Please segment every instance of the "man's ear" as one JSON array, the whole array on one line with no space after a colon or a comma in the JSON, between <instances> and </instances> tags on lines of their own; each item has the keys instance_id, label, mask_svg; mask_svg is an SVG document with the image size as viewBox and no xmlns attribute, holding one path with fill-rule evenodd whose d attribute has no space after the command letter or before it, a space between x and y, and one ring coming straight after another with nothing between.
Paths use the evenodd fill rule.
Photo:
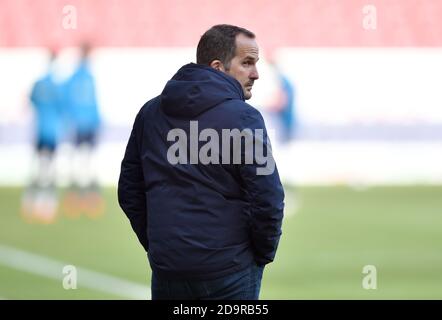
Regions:
<instances>
[{"instance_id":1,"label":"man's ear","mask_svg":"<svg viewBox=\"0 0 442 320\"><path fill-rule=\"evenodd\" d=\"M210 63L210 67L211 67L219 71L225 72L225 69L223 63L219 60L214 60Z\"/></svg>"}]
</instances>

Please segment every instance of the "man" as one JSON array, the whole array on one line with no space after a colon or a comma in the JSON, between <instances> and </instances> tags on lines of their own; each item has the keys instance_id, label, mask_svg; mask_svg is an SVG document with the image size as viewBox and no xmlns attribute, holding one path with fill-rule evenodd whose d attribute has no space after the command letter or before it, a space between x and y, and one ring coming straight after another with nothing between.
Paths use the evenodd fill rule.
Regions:
<instances>
[{"instance_id":1,"label":"man","mask_svg":"<svg viewBox=\"0 0 442 320\"><path fill-rule=\"evenodd\" d=\"M32 88L30 99L34 110L36 127L36 133L37 171L35 177L23 195L22 204L22 213L26 221L43 223L48 224L54 222L56 217L57 211L58 201L55 188L55 170L54 157L59 141L60 126L62 110L62 104L60 100L60 91L58 83L55 82L54 64L57 54L55 50L50 51L50 57L48 70L44 76L35 82Z\"/></svg>"},{"instance_id":2,"label":"man","mask_svg":"<svg viewBox=\"0 0 442 320\"><path fill-rule=\"evenodd\" d=\"M278 89L273 106L272 105L271 112L276 116L280 129L281 127L281 132L278 138L283 143L289 142L294 138L297 127L297 122L295 104L295 88L294 86L288 77L274 61L271 65L275 73L278 83Z\"/></svg>"},{"instance_id":3,"label":"man","mask_svg":"<svg viewBox=\"0 0 442 320\"><path fill-rule=\"evenodd\" d=\"M91 47L87 42L81 45L81 59L78 66L73 74L66 82L64 86L64 94L65 102L68 107L68 122L72 127L74 135L75 154L73 156L72 185L71 189L66 196L64 202L64 209L66 214L72 217L77 217L82 209L88 216L95 218L104 213L104 202L102 198L97 184L92 161L101 120L97 102L94 77L90 69L89 62L89 58Z\"/></svg>"},{"instance_id":4,"label":"man","mask_svg":"<svg viewBox=\"0 0 442 320\"><path fill-rule=\"evenodd\" d=\"M259 53L254 34L245 29L229 25L217 25L208 30L201 38L197 50L197 64L184 65L166 85L161 95L147 102L137 115L122 163L118 189L119 203L131 222L132 227L147 253L152 270L152 299L258 299L264 265L273 261L281 233L284 192L272 157L263 120L259 112L243 101L250 98L254 81L258 79L257 63ZM243 140L250 141L244 145L237 144ZM242 136L226 135L237 132Z\"/></svg>"}]
</instances>

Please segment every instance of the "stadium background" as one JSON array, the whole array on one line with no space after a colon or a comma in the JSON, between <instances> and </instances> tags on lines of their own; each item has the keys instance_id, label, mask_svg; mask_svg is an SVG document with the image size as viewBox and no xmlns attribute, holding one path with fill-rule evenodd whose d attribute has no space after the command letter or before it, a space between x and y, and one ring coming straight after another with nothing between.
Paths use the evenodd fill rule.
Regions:
<instances>
[{"instance_id":1,"label":"stadium background","mask_svg":"<svg viewBox=\"0 0 442 320\"><path fill-rule=\"evenodd\" d=\"M0 278L0 297L6 299L91 299L142 298L148 296L150 274L142 251L116 201L115 186L126 141L135 115L143 103L160 92L165 83L181 65L195 60L195 47L202 33L214 24L229 23L243 26L255 32L261 49L260 74L251 103L264 111L274 92L274 80L266 60L275 60L295 85L299 129L297 139L288 144L275 146L276 160L287 191L287 208L280 248L275 262L266 269L261 297L272 299L329 299L442 298L441 214L442 208L442 92L442 2L437 0L415 1L410 0L364 1L337 0L223 1L190 0L186 1L112 1L0 0L0 7ZM61 53L57 68L61 78L71 72L78 56L77 45L86 39L93 43L92 66L96 79L99 107L104 121L95 160L97 176L105 189L106 213L99 219L58 217L56 223L49 225L26 224L19 216L21 193L29 178L33 154L33 114L28 98L32 83L46 70L47 46L58 47ZM57 154L58 183L65 188L70 146L64 143ZM75 265L78 271L78 289L63 290L64 265ZM377 268L377 290L366 290L362 285L366 264ZM76 29L62 28L67 6L77 14ZM363 28L368 6L376 12L376 29Z\"/></svg>"}]
</instances>

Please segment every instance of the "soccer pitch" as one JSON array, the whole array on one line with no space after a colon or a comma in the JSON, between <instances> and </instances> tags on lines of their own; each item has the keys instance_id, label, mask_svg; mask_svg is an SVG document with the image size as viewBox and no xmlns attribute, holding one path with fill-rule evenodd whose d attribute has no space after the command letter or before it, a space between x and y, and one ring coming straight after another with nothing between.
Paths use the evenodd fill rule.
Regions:
<instances>
[{"instance_id":1,"label":"soccer pitch","mask_svg":"<svg viewBox=\"0 0 442 320\"><path fill-rule=\"evenodd\" d=\"M314 187L286 188L286 200L287 208L280 245L275 262L267 267L264 275L260 299L442 299L442 187L428 186L352 188L343 187ZM60 215L55 223L50 225L27 224L21 218L19 213L22 188L0 188L0 298L7 299L131 299L149 297L150 272L145 255L130 227L128 220L118 206L115 188L105 188L106 212L101 218L91 219L84 216L74 219ZM78 280L76 289L67 290L63 288L63 268L66 264L76 266ZM374 266L376 270L376 289L364 289L363 282L368 275L363 273L363 268L368 265Z\"/></svg>"}]
</instances>

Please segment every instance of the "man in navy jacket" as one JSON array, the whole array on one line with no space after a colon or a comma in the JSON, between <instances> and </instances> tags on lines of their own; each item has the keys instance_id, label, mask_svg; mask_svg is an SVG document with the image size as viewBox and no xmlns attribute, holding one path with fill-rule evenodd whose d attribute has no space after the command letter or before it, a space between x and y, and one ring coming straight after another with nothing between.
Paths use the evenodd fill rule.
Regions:
<instances>
[{"instance_id":1,"label":"man in navy jacket","mask_svg":"<svg viewBox=\"0 0 442 320\"><path fill-rule=\"evenodd\" d=\"M263 118L257 110L244 102L251 97L252 84L259 78L256 64L259 58L254 34L246 29L229 25L217 25L208 30L201 38L197 50L197 64L191 63L182 67L167 83L161 95L147 102L137 114L122 163L118 189L119 202L140 242L146 251L152 271L152 299L258 299L264 265L273 261L280 237L284 203L284 193L272 155Z\"/></svg>"}]
</instances>

